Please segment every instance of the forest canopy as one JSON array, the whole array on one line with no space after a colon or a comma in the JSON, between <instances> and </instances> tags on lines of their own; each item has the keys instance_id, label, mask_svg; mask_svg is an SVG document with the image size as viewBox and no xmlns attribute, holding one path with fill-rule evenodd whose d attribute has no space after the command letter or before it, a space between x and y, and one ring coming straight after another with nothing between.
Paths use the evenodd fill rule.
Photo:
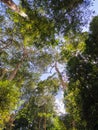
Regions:
<instances>
[{"instance_id":1,"label":"forest canopy","mask_svg":"<svg viewBox=\"0 0 98 130\"><path fill-rule=\"evenodd\" d=\"M0 130L17 130L21 129L25 130L98 130L98 88L98 38L98 16L94 17L91 22L90 21L93 12L90 8L92 5L93 1L87 0L29 0L19 0L19 3L13 0L1 0L0 3ZM65 107L66 112L60 113L59 104L56 104L56 99L57 95L61 90L64 94L58 97L63 96L62 102ZM83 28L89 23L90 22L89 32L83 32Z\"/></svg>"}]
</instances>

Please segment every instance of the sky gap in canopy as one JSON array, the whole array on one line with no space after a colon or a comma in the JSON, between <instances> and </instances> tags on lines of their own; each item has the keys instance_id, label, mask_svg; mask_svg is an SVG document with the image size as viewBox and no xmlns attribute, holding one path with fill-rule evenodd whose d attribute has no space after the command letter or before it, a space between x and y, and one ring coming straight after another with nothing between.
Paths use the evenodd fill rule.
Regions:
<instances>
[{"instance_id":1,"label":"sky gap in canopy","mask_svg":"<svg viewBox=\"0 0 98 130\"><path fill-rule=\"evenodd\" d=\"M61 90L60 89L56 97L56 103L59 109L60 106L61 111L58 111L65 114L64 106L63 101L63 91ZM93 16L98 15L98 0L94 0L93 4L94 5L90 8L95 12ZM20 0L12 0L18 5ZM89 26L87 26L87 28L84 27L83 31L88 31ZM42 78L44 79L45 75L44 77L44 74ZM48 75L45 76L48 77ZM91 19L92 19L92 18L91 17ZM90 24L90 21L89 22ZM62 106L62 104L63 104L63 105Z\"/></svg>"}]
</instances>

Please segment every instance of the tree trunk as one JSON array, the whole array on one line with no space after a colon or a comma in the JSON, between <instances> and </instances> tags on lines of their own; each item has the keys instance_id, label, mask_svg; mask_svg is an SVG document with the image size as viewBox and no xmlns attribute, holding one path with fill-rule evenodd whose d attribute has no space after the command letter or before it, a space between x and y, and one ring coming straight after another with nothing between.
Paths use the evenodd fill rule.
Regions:
<instances>
[{"instance_id":1,"label":"tree trunk","mask_svg":"<svg viewBox=\"0 0 98 130\"><path fill-rule=\"evenodd\" d=\"M58 74L59 79L64 90L65 89L66 89L67 84L63 79L62 75L57 66L57 63L55 63L55 69Z\"/></svg>"},{"instance_id":2,"label":"tree trunk","mask_svg":"<svg viewBox=\"0 0 98 130\"><path fill-rule=\"evenodd\" d=\"M21 60L16 66L14 70L13 70L11 74L8 78L9 81L12 81L15 77L18 71L22 64L24 59L27 58L28 54L27 50L24 46L23 50L23 54Z\"/></svg>"},{"instance_id":3,"label":"tree trunk","mask_svg":"<svg viewBox=\"0 0 98 130\"><path fill-rule=\"evenodd\" d=\"M19 6L16 5L13 1L14 0L0 0L4 3L11 9L17 13L21 16L25 18L29 17L27 15L27 14L20 9Z\"/></svg>"},{"instance_id":4,"label":"tree trunk","mask_svg":"<svg viewBox=\"0 0 98 130\"><path fill-rule=\"evenodd\" d=\"M47 118L45 114L44 118L44 122L43 126L44 130L46 130L46 122ZM46 106L44 106L44 111L46 114Z\"/></svg>"},{"instance_id":5,"label":"tree trunk","mask_svg":"<svg viewBox=\"0 0 98 130\"><path fill-rule=\"evenodd\" d=\"M12 72L8 79L10 81L12 81L15 77L21 65L21 64L20 62L17 66L16 64L16 67Z\"/></svg>"},{"instance_id":6,"label":"tree trunk","mask_svg":"<svg viewBox=\"0 0 98 130\"><path fill-rule=\"evenodd\" d=\"M46 130L46 117L44 117L44 130Z\"/></svg>"}]
</instances>

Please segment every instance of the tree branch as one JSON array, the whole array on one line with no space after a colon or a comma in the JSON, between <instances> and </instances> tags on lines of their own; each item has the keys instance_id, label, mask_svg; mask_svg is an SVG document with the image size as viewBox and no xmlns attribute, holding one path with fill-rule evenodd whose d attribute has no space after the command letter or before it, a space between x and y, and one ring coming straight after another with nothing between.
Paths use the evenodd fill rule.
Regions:
<instances>
[{"instance_id":1,"label":"tree branch","mask_svg":"<svg viewBox=\"0 0 98 130\"><path fill-rule=\"evenodd\" d=\"M10 81L12 81L15 77L22 63L20 63L16 65L16 67L11 74L8 79Z\"/></svg>"},{"instance_id":2,"label":"tree branch","mask_svg":"<svg viewBox=\"0 0 98 130\"><path fill-rule=\"evenodd\" d=\"M25 18L28 18L27 14L20 9L19 6L16 5L13 1L14 0L1 0L1 2L2 2L8 6L9 8L17 13L21 16Z\"/></svg>"},{"instance_id":3,"label":"tree branch","mask_svg":"<svg viewBox=\"0 0 98 130\"><path fill-rule=\"evenodd\" d=\"M63 81L62 75L57 66L57 61L54 66L56 71L58 74L59 79L64 90L65 88L66 90L67 84L64 80Z\"/></svg>"},{"instance_id":4,"label":"tree branch","mask_svg":"<svg viewBox=\"0 0 98 130\"><path fill-rule=\"evenodd\" d=\"M11 74L8 78L8 80L12 81L15 77L18 71L22 64L24 59L27 58L28 54L27 49L25 48L23 48L23 54L21 59L21 63L20 61L16 66L16 67L12 72Z\"/></svg>"}]
</instances>

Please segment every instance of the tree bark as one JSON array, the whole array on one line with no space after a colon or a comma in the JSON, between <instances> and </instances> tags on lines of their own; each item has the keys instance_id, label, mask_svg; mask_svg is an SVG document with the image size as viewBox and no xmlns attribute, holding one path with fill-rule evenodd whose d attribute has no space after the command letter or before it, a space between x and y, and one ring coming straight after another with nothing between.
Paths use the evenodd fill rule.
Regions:
<instances>
[{"instance_id":1,"label":"tree bark","mask_svg":"<svg viewBox=\"0 0 98 130\"><path fill-rule=\"evenodd\" d=\"M26 48L24 46L23 48L23 54L21 58L21 61L17 64L15 68L12 72L10 76L8 78L9 81L12 81L15 77L19 69L23 63L24 59L27 58L28 54L28 52Z\"/></svg>"},{"instance_id":2,"label":"tree bark","mask_svg":"<svg viewBox=\"0 0 98 130\"><path fill-rule=\"evenodd\" d=\"M65 89L66 89L67 84L63 79L62 75L57 66L57 63L55 63L55 69L58 74L59 79L64 90Z\"/></svg>"},{"instance_id":3,"label":"tree bark","mask_svg":"<svg viewBox=\"0 0 98 130\"><path fill-rule=\"evenodd\" d=\"M44 130L46 130L46 122L47 118L45 114L44 118ZM45 113L46 113L46 105L44 108Z\"/></svg>"},{"instance_id":4,"label":"tree bark","mask_svg":"<svg viewBox=\"0 0 98 130\"><path fill-rule=\"evenodd\" d=\"M28 18L27 14L20 9L19 6L16 5L13 1L14 0L1 0L1 2L5 3L8 7L17 13L21 16L25 18Z\"/></svg>"},{"instance_id":5,"label":"tree bark","mask_svg":"<svg viewBox=\"0 0 98 130\"><path fill-rule=\"evenodd\" d=\"M22 63L20 63L16 65L16 67L11 74L8 79L10 81L12 81L15 77Z\"/></svg>"}]
</instances>

